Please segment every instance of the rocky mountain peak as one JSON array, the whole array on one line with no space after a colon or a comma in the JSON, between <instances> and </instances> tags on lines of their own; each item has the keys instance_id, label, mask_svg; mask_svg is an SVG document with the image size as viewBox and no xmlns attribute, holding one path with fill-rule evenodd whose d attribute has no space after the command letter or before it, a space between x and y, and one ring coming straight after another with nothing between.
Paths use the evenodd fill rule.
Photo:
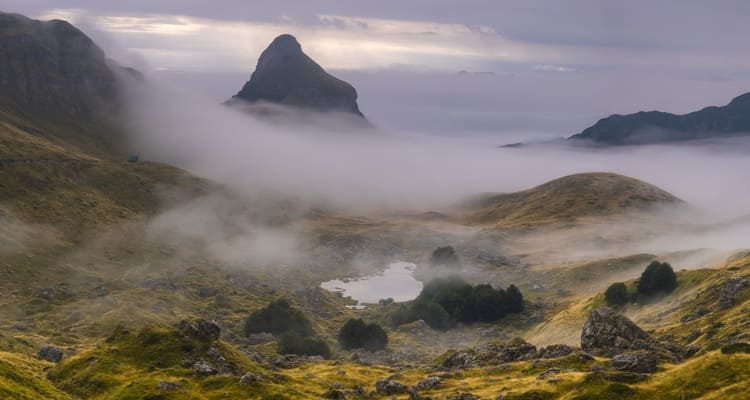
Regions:
<instances>
[{"instance_id":1,"label":"rocky mountain peak","mask_svg":"<svg viewBox=\"0 0 750 400\"><path fill-rule=\"evenodd\" d=\"M262 53L250 79L232 99L253 103L264 102L298 107L318 111L337 111L350 113L362 116L357 103L357 92L350 84L329 74L317 63L303 52L301 45L293 35L284 34L275 38Z\"/></svg>"}]
</instances>

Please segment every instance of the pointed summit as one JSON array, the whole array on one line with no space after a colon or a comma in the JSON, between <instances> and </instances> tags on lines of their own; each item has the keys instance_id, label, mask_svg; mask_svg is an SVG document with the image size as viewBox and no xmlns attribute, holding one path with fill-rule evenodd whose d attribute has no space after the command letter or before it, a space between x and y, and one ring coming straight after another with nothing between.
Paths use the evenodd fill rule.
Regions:
<instances>
[{"instance_id":1,"label":"pointed summit","mask_svg":"<svg viewBox=\"0 0 750 400\"><path fill-rule=\"evenodd\" d=\"M283 34L274 39L261 55L251 78L233 98L250 102L258 102L262 101L311 109L319 111L340 111L352 113L363 117L357 105L357 91L348 83L336 78L329 74L318 64L303 52L301 46L293 35Z\"/></svg>"}]
</instances>

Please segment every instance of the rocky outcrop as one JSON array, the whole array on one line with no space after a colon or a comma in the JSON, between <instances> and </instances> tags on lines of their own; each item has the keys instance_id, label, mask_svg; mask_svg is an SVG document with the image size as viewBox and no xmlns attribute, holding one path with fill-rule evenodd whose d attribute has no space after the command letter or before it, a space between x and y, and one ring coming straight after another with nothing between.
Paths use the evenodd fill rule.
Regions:
<instances>
[{"instance_id":1,"label":"rocky outcrop","mask_svg":"<svg viewBox=\"0 0 750 400\"><path fill-rule=\"evenodd\" d=\"M221 329L215 321L210 321L202 319L190 322L192 321L182 320L179 324L179 329L182 334L190 338L206 339L211 340L218 340L220 337Z\"/></svg>"},{"instance_id":2,"label":"rocky outcrop","mask_svg":"<svg viewBox=\"0 0 750 400\"><path fill-rule=\"evenodd\" d=\"M665 360L671 362L679 362L694 355L700 348L693 346L683 346L674 342L669 336L658 340L652 338L632 321L608 307L601 307L591 312L584 325L581 337L581 347L585 351L598 356L614 357L626 353L631 353L637 351L644 351L653 355L658 360Z\"/></svg>"},{"instance_id":3,"label":"rocky outcrop","mask_svg":"<svg viewBox=\"0 0 750 400\"><path fill-rule=\"evenodd\" d=\"M573 353L575 349L566 345L552 345L539 349L520 338L516 338L506 342L493 342L482 345L468 351L454 352L443 359L440 364L441 369L447 370L462 369L485 366L496 365L500 365L511 362L555 358L567 356Z\"/></svg>"},{"instance_id":4,"label":"rocky outcrop","mask_svg":"<svg viewBox=\"0 0 750 400\"><path fill-rule=\"evenodd\" d=\"M750 286L750 280L743 276L732 276L722 285L719 298L719 307L722 309L728 309L735 305L737 299L742 291Z\"/></svg>"},{"instance_id":5,"label":"rocky outcrop","mask_svg":"<svg viewBox=\"0 0 750 400\"><path fill-rule=\"evenodd\" d=\"M59 20L39 21L15 14L0 13L0 95L12 104L23 110L65 115L80 118L88 117L110 105L116 98L116 77L102 50L87 36L68 22Z\"/></svg>"},{"instance_id":6,"label":"rocky outcrop","mask_svg":"<svg viewBox=\"0 0 750 400\"><path fill-rule=\"evenodd\" d=\"M303 52L301 46L294 36L287 34L277 36L260 56L255 70L250 79L238 93L230 100L230 104L240 101L252 103L263 102L291 106L318 111L339 111L363 117L357 104L357 92L350 84L330 75L318 64Z\"/></svg>"},{"instance_id":7,"label":"rocky outcrop","mask_svg":"<svg viewBox=\"0 0 750 400\"><path fill-rule=\"evenodd\" d=\"M651 351L639 350L637 351L627 352L614 356L610 361L609 366L614 369L621 371L640 373L651 373L655 372L657 368L658 358L657 354Z\"/></svg>"},{"instance_id":8,"label":"rocky outcrop","mask_svg":"<svg viewBox=\"0 0 750 400\"><path fill-rule=\"evenodd\" d=\"M55 346L49 345L44 345L39 351L37 355L40 359L51 362L58 363L62 361L63 356L63 352L61 348Z\"/></svg>"},{"instance_id":9,"label":"rocky outcrop","mask_svg":"<svg viewBox=\"0 0 750 400\"><path fill-rule=\"evenodd\" d=\"M602 307L591 311L583 327L581 338L581 349L595 355L606 356L612 356L630 350L647 349L653 347L654 342L647 333L630 320L608 307Z\"/></svg>"},{"instance_id":10,"label":"rocky outcrop","mask_svg":"<svg viewBox=\"0 0 750 400\"><path fill-rule=\"evenodd\" d=\"M377 393L381 395L394 395L405 394L409 392L409 387L405 385L395 381L386 379L377 381L375 385Z\"/></svg>"}]
</instances>

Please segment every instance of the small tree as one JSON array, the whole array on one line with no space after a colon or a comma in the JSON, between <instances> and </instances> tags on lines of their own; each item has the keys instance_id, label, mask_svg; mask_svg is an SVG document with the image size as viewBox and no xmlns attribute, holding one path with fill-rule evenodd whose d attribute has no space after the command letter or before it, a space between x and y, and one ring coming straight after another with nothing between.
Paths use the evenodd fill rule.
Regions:
<instances>
[{"instance_id":1,"label":"small tree","mask_svg":"<svg viewBox=\"0 0 750 400\"><path fill-rule=\"evenodd\" d=\"M302 336L312 336L314 332L310 321L303 312L296 308L292 307L288 301L284 299L277 299L268 304L265 308L253 312L246 320L245 325L244 334L249 335L255 333L267 332L278 335L289 331L293 331Z\"/></svg>"},{"instance_id":2,"label":"small tree","mask_svg":"<svg viewBox=\"0 0 750 400\"><path fill-rule=\"evenodd\" d=\"M627 303L628 297L627 288L625 284L621 282L617 282L609 286L605 292L605 300L609 305L614 306L621 306Z\"/></svg>"},{"instance_id":3,"label":"small tree","mask_svg":"<svg viewBox=\"0 0 750 400\"><path fill-rule=\"evenodd\" d=\"M515 285L511 284L506 291L506 296L507 312L512 313L519 313L523 311L524 307L524 303L523 296L519 289Z\"/></svg>"},{"instance_id":4,"label":"small tree","mask_svg":"<svg viewBox=\"0 0 750 400\"><path fill-rule=\"evenodd\" d=\"M331 351L327 342L322 339L314 337L304 337L295 332L289 331L281 335L279 339L277 350L278 354L291 354L313 356L321 356L327 359L331 357Z\"/></svg>"},{"instance_id":5,"label":"small tree","mask_svg":"<svg viewBox=\"0 0 750 400\"><path fill-rule=\"evenodd\" d=\"M386 331L376 323L366 323L361 319L350 319L342 327L338 334L339 341L344 349L364 348L370 351L374 351L383 349L387 346L388 340L388 336Z\"/></svg>"},{"instance_id":6,"label":"small tree","mask_svg":"<svg viewBox=\"0 0 750 400\"><path fill-rule=\"evenodd\" d=\"M640 295L649 296L661 293L668 293L674 290L677 286L677 281L676 276L670 264L656 261L653 261L642 274L637 284L637 290Z\"/></svg>"},{"instance_id":7,"label":"small tree","mask_svg":"<svg viewBox=\"0 0 750 400\"><path fill-rule=\"evenodd\" d=\"M461 268L462 265L460 260L453 247L451 246L445 246L443 247L439 247L433 251L431 256L430 263L433 266L443 266L451 268Z\"/></svg>"}]
</instances>

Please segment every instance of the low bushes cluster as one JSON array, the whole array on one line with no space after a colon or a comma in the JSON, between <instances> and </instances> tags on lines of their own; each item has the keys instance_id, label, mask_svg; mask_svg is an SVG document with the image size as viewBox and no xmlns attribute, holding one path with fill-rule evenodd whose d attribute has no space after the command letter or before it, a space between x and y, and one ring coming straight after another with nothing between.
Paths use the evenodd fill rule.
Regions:
<instances>
[{"instance_id":1,"label":"low bushes cluster","mask_svg":"<svg viewBox=\"0 0 750 400\"><path fill-rule=\"evenodd\" d=\"M338 338L339 342L344 349L350 349L363 348L370 351L385 349L388 342L388 336L386 331L379 325L375 323L367 323L360 319L350 319L343 325L338 334Z\"/></svg>"},{"instance_id":2,"label":"low bushes cluster","mask_svg":"<svg viewBox=\"0 0 750 400\"><path fill-rule=\"evenodd\" d=\"M285 299L278 299L271 302L265 307L252 313L245 321L244 333L248 336L255 333L267 332L275 335L279 338L277 351L281 354L291 354L330 357L331 353L330 347L326 341L316 337L310 321L302 311L294 307Z\"/></svg>"},{"instance_id":3,"label":"low bushes cluster","mask_svg":"<svg viewBox=\"0 0 750 400\"><path fill-rule=\"evenodd\" d=\"M457 323L493 322L511 313L520 313L524 307L523 297L519 289L512 284L506 289L496 289L487 284L473 286L457 277L450 277L433 280L425 286L420 294L413 302L403 305L393 312L391 316L392 323L396 326L422 319L434 329L446 330L452 327Z\"/></svg>"}]
</instances>

